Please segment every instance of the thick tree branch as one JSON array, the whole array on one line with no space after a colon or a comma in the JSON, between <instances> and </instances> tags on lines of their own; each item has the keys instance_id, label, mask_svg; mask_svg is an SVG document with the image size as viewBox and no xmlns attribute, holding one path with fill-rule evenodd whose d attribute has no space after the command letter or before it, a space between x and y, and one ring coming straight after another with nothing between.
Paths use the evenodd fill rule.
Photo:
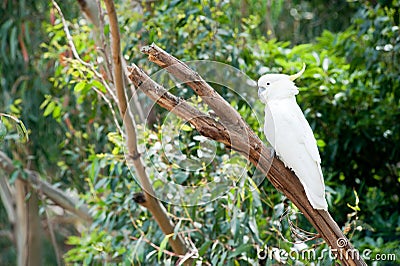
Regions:
<instances>
[{"instance_id":1,"label":"thick tree branch","mask_svg":"<svg viewBox=\"0 0 400 266\"><path fill-rule=\"evenodd\" d=\"M230 123L229 127L235 127L236 130L240 130L247 126L240 115L225 101L223 97L216 92L200 75L192 70L185 64L176 58L171 56L166 52L154 44L144 47L140 50L144 53L149 55L149 60L159 65L160 67L167 68L167 71L171 73L183 82L190 86L199 96L203 97L203 100L216 114L219 117L224 121Z\"/></svg>"},{"instance_id":2,"label":"thick tree branch","mask_svg":"<svg viewBox=\"0 0 400 266\"><path fill-rule=\"evenodd\" d=\"M24 170L26 174L26 178L19 176L18 178L27 183L33 188L38 191L41 191L45 196L64 209L69 211L77 216L83 220L87 222L92 222L92 218L89 213L88 208L84 205L82 205L77 201L68 196L61 190L52 186L52 185L41 179L40 178L38 173L34 171L28 170ZM0 167L10 176L16 169L11 160L7 155L0 151Z\"/></svg>"},{"instance_id":3,"label":"thick tree branch","mask_svg":"<svg viewBox=\"0 0 400 266\"><path fill-rule=\"evenodd\" d=\"M113 76L114 84L116 88L120 112L124 120L129 158L128 162L133 164L136 173L139 179L141 187L143 188L145 196L145 200L140 204L148 209L163 232L167 236L174 234L174 225L169 218L166 210L162 204L157 199L149 177L145 169L145 165L141 157L137 147L136 125L132 115L130 107L127 103L124 85L124 73L122 70L122 64L120 48L120 39L118 22L113 1L111 0L104 0L109 18L111 36L112 40L111 42L113 63ZM180 234L175 237L169 237L169 242L174 252L180 255L185 255L188 251L188 249Z\"/></svg>"},{"instance_id":4,"label":"thick tree branch","mask_svg":"<svg viewBox=\"0 0 400 266\"><path fill-rule=\"evenodd\" d=\"M247 124L243 125L236 110L227 103L221 104L221 97L203 80L192 70L182 62L167 53L155 45L142 49L150 56L150 60L156 63L193 88L196 93L204 99L221 119L221 123L210 121L208 117L200 116L197 110L187 105L184 100L177 98L153 81L141 70L136 65L129 68L131 81L148 96L162 106L191 123L202 135L226 144L239 152L255 165L271 182L275 187L286 195L300 210L328 244L344 265L367 265L359 256L345 256L354 252L352 245L350 244L328 212L314 209L308 201L303 187L297 176L285 166L279 159L275 158L273 154L250 128ZM237 124L238 131L234 132L227 130L230 126L226 127L221 125ZM194 78L195 82L188 80ZM241 130L245 130L245 135ZM343 241L347 245L342 245Z\"/></svg>"}]
</instances>

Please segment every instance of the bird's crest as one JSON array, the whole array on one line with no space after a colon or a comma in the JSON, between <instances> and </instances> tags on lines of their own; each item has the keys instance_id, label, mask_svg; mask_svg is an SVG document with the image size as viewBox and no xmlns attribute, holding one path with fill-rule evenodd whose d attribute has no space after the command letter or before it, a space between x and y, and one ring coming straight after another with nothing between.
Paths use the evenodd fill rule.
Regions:
<instances>
[{"instance_id":1,"label":"bird's crest","mask_svg":"<svg viewBox=\"0 0 400 266\"><path fill-rule=\"evenodd\" d=\"M303 67L302 70L301 70L297 73L293 75L290 75L289 78L292 82L293 81L299 77L304 73L306 67L305 63L303 63Z\"/></svg>"}]
</instances>

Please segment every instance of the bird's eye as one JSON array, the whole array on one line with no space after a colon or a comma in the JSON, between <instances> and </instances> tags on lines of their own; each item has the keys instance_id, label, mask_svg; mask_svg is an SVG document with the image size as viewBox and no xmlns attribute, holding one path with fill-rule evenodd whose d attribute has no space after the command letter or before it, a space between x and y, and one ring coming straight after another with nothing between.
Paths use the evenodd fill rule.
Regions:
<instances>
[{"instance_id":1,"label":"bird's eye","mask_svg":"<svg viewBox=\"0 0 400 266\"><path fill-rule=\"evenodd\" d=\"M269 81L266 85L270 85Z\"/></svg>"}]
</instances>

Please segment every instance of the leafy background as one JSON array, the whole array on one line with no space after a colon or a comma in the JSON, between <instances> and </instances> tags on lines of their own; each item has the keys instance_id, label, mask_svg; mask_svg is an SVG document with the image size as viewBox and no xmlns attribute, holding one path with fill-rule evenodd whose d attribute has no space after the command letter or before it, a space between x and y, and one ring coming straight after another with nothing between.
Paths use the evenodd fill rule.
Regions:
<instances>
[{"instance_id":1,"label":"leafy background","mask_svg":"<svg viewBox=\"0 0 400 266\"><path fill-rule=\"evenodd\" d=\"M400 164L400 66L399 1L321 1L317 0L301 1L183 1L136 2L117 1L123 53L128 62L135 62L151 74L159 70L139 52L141 46L154 42L182 60L206 59L226 63L241 70L254 80L268 71L294 73L306 62L307 70L297 84L300 88L298 101L312 127L320 149L330 211L356 247L362 250L371 249L374 254L395 253L400 264L400 218L399 214ZM35 169L46 179L66 190L74 190L90 208L95 222L86 228L67 227L57 231L58 244L68 264L173 264L177 258L163 252L168 241L146 210L133 202L132 196L141 189L124 163L123 141L113 121L109 106L90 87L105 91L91 71L72 58L60 20L48 1L4 1L0 6L0 111L20 118L30 133L30 142L22 148L12 140L13 134L9 134L1 144L2 150L13 156L14 164ZM231 185L224 196L208 204L195 207L166 205L176 225L175 232L183 232L197 247L203 263L238 265L257 263L257 247L277 247L289 251L299 247L283 239L294 241L287 220L295 221L300 228L313 231L311 227L289 202L266 181L256 189L251 177L254 170L243 161L227 159L225 147L217 147L215 158L220 167L207 167L186 176L177 176L177 171L156 143L163 143L162 126L166 112L156 107L156 114L144 132L142 144L153 155L146 159L169 178L178 178L182 184L198 184L205 180L211 180L231 167L247 168L247 175ZM96 64L101 52L96 48L92 25L80 15L76 1L63 1L60 5L66 17L77 49L83 60ZM222 95L228 98L255 131L260 131L260 123L252 118L251 108L233 95ZM15 249L7 238L0 238L0 261L6 265L15 263ZM49 247L44 255L47 264L55 264L54 251L46 237L43 244ZM182 153L197 159L202 146L195 143L191 148L182 149ZM0 230L10 229L4 208L0 206ZM182 132L182 141L191 142L197 134L192 129ZM321 251L327 246L314 240L301 244ZM180 96L198 101L189 90L177 90ZM4 119L0 119L10 133L15 129ZM106 25L103 33L108 34L110 29ZM163 134L173 134L163 127ZM324 263L332 259L325 255ZM163 188L155 186L161 194ZM261 104L253 107L262 110ZM280 261L276 258L267 264ZM159 247L155 249L149 242ZM216 87L223 94L223 89Z\"/></svg>"}]
</instances>

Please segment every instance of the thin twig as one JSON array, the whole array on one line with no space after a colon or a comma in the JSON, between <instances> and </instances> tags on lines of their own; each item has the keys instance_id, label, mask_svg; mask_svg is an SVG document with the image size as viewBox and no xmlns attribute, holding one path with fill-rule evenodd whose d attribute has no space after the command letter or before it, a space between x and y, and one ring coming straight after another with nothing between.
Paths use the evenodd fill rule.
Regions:
<instances>
[{"instance_id":1,"label":"thin twig","mask_svg":"<svg viewBox=\"0 0 400 266\"><path fill-rule=\"evenodd\" d=\"M160 252L160 251L169 256L181 258L185 257L184 256L167 250L165 249L161 250L161 248L152 242L143 235L139 238L132 236L130 236L130 239L137 241L141 241L142 240L154 248L158 251ZM169 237L171 236L167 236L165 237Z\"/></svg>"},{"instance_id":2,"label":"thin twig","mask_svg":"<svg viewBox=\"0 0 400 266\"><path fill-rule=\"evenodd\" d=\"M105 66L107 73L107 74L112 80L112 68L111 63L109 57L110 52L108 48L108 44L105 37L104 30L104 25L105 25L103 9L102 9L100 0L96 0L96 3L98 7L99 15L98 13L99 19L99 28L100 30L98 32L100 36L100 44L104 45L103 46L103 47L98 46L98 50L100 50L104 56L105 62Z\"/></svg>"},{"instance_id":3,"label":"thin twig","mask_svg":"<svg viewBox=\"0 0 400 266\"><path fill-rule=\"evenodd\" d=\"M120 126L118 120L117 121L117 116L115 112L111 102L110 101L101 91L94 87L91 88L96 91L102 98L105 101L109 108L111 112L113 117L114 123L116 126L118 130L122 137L123 135L124 137L124 132Z\"/></svg>"},{"instance_id":4,"label":"thin twig","mask_svg":"<svg viewBox=\"0 0 400 266\"><path fill-rule=\"evenodd\" d=\"M55 0L52 0L53 5L59 14L63 25L64 32L65 32L68 44L73 54L75 59L79 61L80 63L92 71L105 87L107 91L112 97L115 101L116 102L118 102L116 97L114 93L108 85L108 84L102 75L96 70L92 64L86 62L81 59L78 52L77 51L71 35L68 28L67 23L63 14L59 6Z\"/></svg>"},{"instance_id":5,"label":"thin twig","mask_svg":"<svg viewBox=\"0 0 400 266\"><path fill-rule=\"evenodd\" d=\"M139 99L138 94L138 92L135 87L129 79L128 77L129 75L129 71L128 73L127 66L128 66L125 59L122 57L121 56L122 63L124 70L124 72L125 82L129 84L130 89L131 93L131 100L129 101L133 101L135 108L139 116L139 121L142 121L140 122L145 123L146 118L143 111L142 106Z\"/></svg>"}]
</instances>

